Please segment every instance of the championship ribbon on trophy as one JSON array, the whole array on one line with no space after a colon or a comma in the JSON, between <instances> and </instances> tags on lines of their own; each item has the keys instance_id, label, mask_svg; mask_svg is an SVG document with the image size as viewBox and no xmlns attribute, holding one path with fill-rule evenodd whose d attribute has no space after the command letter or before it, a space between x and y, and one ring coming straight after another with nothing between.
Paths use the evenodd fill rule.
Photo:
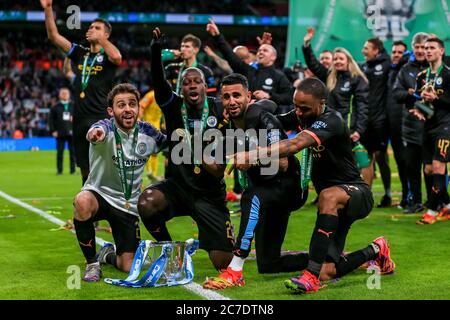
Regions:
<instances>
[{"instance_id":1,"label":"championship ribbon on trophy","mask_svg":"<svg viewBox=\"0 0 450 320\"><path fill-rule=\"evenodd\" d=\"M198 240L190 239L184 242L180 241L170 241L156 242L148 240L141 240L133 260L129 275L125 280L107 278L103 280L107 283L118 286L131 287L137 288L144 287L153 287L183 285L192 281L194 276L194 270L192 256L198 248L199 244ZM149 267L139 280L140 272Z\"/></svg>"}]
</instances>

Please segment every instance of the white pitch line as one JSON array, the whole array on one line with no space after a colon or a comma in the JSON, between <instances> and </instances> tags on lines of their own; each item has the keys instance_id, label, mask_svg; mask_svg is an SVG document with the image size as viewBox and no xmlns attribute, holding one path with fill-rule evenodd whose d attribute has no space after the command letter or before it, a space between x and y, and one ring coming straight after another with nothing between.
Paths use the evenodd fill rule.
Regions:
<instances>
[{"instance_id":1,"label":"white pitch line","mask_svg":"<svg viewBox=\"0 0 450 320\"><path fill-rule=\"evenodd\" d=\"M9 201L15 204L35 213L49 221L60 226L64 226L65 222L39 209L21 201L5 193L0 190L0 196ZM214 291L210 290L203 289L203 287L195 282L192 282L184 286L186 289L208 300L230 300L230 298L224 296ZM106 242L103 238L96 237L96 241L101 247ZM72 230L73 234L76 231Z\"/></svg>"},{"instance_id":2,"label":"white pitch line","mask_svg":"<svg viewBox=\"0 0 450 320\"><path fill-rule=\"evenodd\" d=\"M24 201L41 200L65 200L72 199L73 201L73 197L42 197L40 198L16 198L19 200Z\"/></svg>"}]
</instances>

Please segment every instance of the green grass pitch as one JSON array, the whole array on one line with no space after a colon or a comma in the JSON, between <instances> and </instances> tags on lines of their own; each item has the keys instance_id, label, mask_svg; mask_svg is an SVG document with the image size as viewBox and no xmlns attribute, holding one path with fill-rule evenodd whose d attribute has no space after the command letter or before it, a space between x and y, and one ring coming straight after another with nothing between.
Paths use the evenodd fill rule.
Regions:
<instances>
[{"instance_id":1,"label":"green grass pitch","mask_svg":"<svg viewBox=\"0 0 450 320\"><path fill-rule=\"evenodd\" d=\"M283 281L297 273L262 275L257 273L255 261L247 261L244 271L246 286L224 290L219 293L233 300L258 300L359 299L371 300L386 299L450 299L450 281L447 274L450 267L450 222L441 222L427 226L419 226L414 223L420 215L403 215L399 209L394 207L387 209L374 209L367 219L354 223L347 240L346 251L357 250L367 245L378 236L383 235L388 238L397 268L394 275L380 277L379 289L368 286L372 275L361 268L314 294L303 296L294 295L283 286ZM71 289L67 286L73 274L66 271L76 265L84 272L84 260L74 234L65 230L51 231L57 226L34 213L0 197L0 299L62 299L89 300L93 299L110 300L116 299L183 300L196 300L204 298L182 287L133 289L116 287L103 283L81 283L80 289ZM40 209L62 220L72 218L72 199L81 188L80 174L68 175L67 153L65 157L65 174L56 177L56 152L0 152L0 190L32 206ZM291 215L283 250L307 250L315 219L315 207L309 204ZM174 239L183 240L196 236L197 230L190 217L180 217L169 222L168 227ZM195 275L194 282L201 284L206 276L212 276L217 274L204 251L199 250L194 257ZM106 265L103 269L105 277L125 279L126 275ZM377 178L374 185L375 201L379 202L382 192L381 179ZM400 191L398 179L394 173L392 190ZM107 232L98 232L97 236L109 241L113 239ZM152 239L142 226L142 239ZM233 217L234 226L238 226L240 217ZM394 201L398 202L399 194L394 192ZM391 158L391 168L396 166ZM311 192L309 202L315 195Z\"/></svg>"}]
</instances>

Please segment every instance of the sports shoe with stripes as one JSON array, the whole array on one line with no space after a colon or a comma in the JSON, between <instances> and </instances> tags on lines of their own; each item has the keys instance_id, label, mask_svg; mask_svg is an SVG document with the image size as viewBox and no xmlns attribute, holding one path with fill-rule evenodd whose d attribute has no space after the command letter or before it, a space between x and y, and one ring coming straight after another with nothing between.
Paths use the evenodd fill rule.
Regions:
<instances>
[{"instance_id":1,"label":"sports shoe with stripes","mask_svg":"<svg viewBox=\"0 0 450 320\"><path fill-rule=\"evenodd\" d=\"M216 290L220 290L231 287L236 286L244 286L245 282L242 276L243 271L234 271L229 267L224 271L217 277L207 278L203 284L203 288L208 289Z\"/></svg>"},{"instance_id":2,"label":"sports shoe with stripes","mask_svg":"<svg viewBox=\"0 0 450 320\"><path fill-rule=\"evenodd\" d=\"M416 221L416 224L421 225L434 224L437 220L437 218L436 217L432 215L427 212L423 214L422 218Z\"/></svg>"},{"instance_id":3,"label":"sports shoe with stripes","mask_svg":"<svg viewBox=\"0 0 450 320\"><path fill-rule=\"evenodd\" d=\"M300 294L316 292L320 289L320 281L315 275L311 273L307 270L305 270L302 275L298 277L289 279L284 282L286 288L290 289Z\"/></svg>"},{"instance_id":4,"label":"sports shoe with stripes","mask_svg":"<svg viewBox=\"0 0 450 320\"><path fill-rule=\"evenodd\" d=\"M450 208L444 207L439 211L439 212L436 217L437 220L440 221L446 221L450 219Z\"/></svg>"},{"instance_id":5,"label":"sports shoe with stripes","mask_svg":"<svg viewBox=\"0 0 450 320\"><path fill-rule=\"evenodd\" d=\"M379 247L379 250L377 258L375 259L375 263L380 269L380 273L381 275L393 273L395 269L396 266L393 260L391 259L390 254L390 249L387 240L383 237L378 237L372 242L375 244Z\"/></svg>"},{"instance_id":6,"label":"sports shoe with stripes","mask_svg":"<svg viewBox=\"0 0 450 320\"><path fill-rule=\"evenodd\" d=\"M93 262L95 263L87 264L86 266L86 270L82 280L88 282L97 282L101 280L102 274L101 267L99 262Z\"/></svg>"}]
</instances>

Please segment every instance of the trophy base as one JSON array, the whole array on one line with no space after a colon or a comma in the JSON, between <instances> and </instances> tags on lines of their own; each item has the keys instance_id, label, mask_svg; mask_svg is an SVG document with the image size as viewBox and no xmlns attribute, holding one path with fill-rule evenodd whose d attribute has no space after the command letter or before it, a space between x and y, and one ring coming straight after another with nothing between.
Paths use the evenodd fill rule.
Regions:
<instances>
[{"instance_id":1,"label":"trophy base","mask_svg":"<svg viewBox=\"0 0 450 320\"><path fill-rule=\"evenodd\" d=\"M429 104L417 101L416 103L415 101L414 107L419 110L429 119L434 115L434 108Z\"/></svg>"}]
</instances>

